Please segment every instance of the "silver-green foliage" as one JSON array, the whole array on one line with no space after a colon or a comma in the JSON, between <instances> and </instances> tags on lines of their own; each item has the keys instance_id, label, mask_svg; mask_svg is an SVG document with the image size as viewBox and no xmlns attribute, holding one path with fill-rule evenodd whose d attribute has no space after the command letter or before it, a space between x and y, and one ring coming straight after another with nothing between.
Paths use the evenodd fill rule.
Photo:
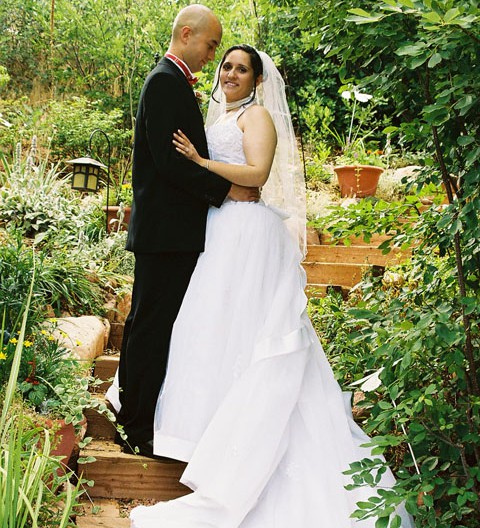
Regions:
<instances>
[{"instance_id":1,"label":"silver-green foliage","mask_svg":"<svg viewBox=\"0 0 480 528\"><path fill-rule=\"evenodd\" d=\"M79 196L74 194L69 187L67 180L61 176L58 165L49 165L47 159L38 160L36 140L34 137L30 150L26 156L22 153L21 144L17 145L12 165L3 157L4 172L0 174L0 220L6 227L14 229L22 233L25 237L33 239L36 244L48 237L53 237L62 231L73 236L82 224L83 213Z\"/></svg>"}]
</instances>

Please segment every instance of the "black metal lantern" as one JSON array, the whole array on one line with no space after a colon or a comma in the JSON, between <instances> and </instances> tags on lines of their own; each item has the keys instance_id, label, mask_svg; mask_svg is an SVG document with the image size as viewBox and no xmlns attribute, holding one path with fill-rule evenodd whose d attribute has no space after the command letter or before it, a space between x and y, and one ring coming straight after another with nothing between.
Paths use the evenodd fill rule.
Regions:
<instances>
[{"instance_id":1,"label":"black metal lantern","mask_svg":"<svg viewBox=\"0 0 480 528\"><path fill-rule=\"evenodd\" d=\"M96 129L90 134L89 143L88 156L66 161L73 166L72 181L72 188L84 192L96 192L99 188L102 170L107 172L106 185L107 194L106 195L106 230L108 233L108 209L109 197L110 175L111 149L110 141L106 133L100 129ZM108 151L108 166L90 157L92 143L92 139L96 133L102 134L107 141Z\"/></svg>"},{"instance_id":2,"label":"black metal lantern","mask_svg":"<svg viewBox=\"0 0 480 528\"><path fill-rule=\"evenodd\" d=\"M98 191L99 187L101 172L107 169L107 166L96 160L89 157L84 157L66 161L73 166L73 169L71 185L73 189L85 192L94 192Z\"/></svg>"}]
</instances>

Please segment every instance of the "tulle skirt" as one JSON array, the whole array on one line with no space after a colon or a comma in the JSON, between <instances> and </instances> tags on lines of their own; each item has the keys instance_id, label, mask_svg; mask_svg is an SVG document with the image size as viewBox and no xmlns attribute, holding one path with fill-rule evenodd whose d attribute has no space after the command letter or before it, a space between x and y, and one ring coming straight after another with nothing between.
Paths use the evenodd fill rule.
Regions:
<instances>
[{"instance_id":1,"label":"tulle skirt","mask_svg":"<svg viewBox=\"0 0 480 528\"><path fill-rule=\"evenodd\" d=\"M154 453L189 462L181 480L195 492L179 499L131 510L132 528L372 528L376 520L357 522L350 517L357 502L377 494L375 489L345 491L350 479L342 473L350 463L370 455L367 449L359 447L369 439L352 419L348 394L343 393L336 381L306 312L305 274L301 266L302 255L288 233L280 216L264 204L228 202L220 208L209 211L205 252L200 256L173 330L167 376L158 400L155 418ZM395 481L388 470L380 484L389 488ZM404 528L413 526L405 512L400 508Z\"/></svg>"}]
</instances>

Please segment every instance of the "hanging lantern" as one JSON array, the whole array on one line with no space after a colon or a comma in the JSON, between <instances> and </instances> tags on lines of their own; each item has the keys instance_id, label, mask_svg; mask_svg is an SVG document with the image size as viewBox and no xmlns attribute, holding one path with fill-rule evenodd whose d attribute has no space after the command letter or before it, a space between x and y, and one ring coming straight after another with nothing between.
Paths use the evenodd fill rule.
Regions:
<instances>
[{"instance_id":1,"label":"hanging lantern","mask_svg":"<svg viewBox=\"0 0 480 528\"><path fill-rule=\"evenodd\" d=\"M107 166L96 160L89 157L83 157L72 160L66 161L73 166L72 181L71 185L73 189L85 192L94 192L98 191L100 182L101 171L107 171Z\"/></svg>"}]
</instances>

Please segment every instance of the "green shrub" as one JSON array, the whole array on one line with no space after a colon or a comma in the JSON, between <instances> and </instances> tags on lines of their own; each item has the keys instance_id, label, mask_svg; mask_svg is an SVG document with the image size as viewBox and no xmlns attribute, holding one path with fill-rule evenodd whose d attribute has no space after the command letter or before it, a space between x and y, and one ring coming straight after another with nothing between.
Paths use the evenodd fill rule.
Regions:
<instances>
[{"instance_id":1,"label":"green shrub","mask_svg":"<svg viewBox=\"0 0 480 528\"><path fill-rule=\"evenodd\" d=\"M83 97L73 97L65 101L51 101L46 111L43 126L51 136L51 151L54 159L63 160L83 156L86 152L90 135L96 129L101 129L108 135L112 149L112 158L111 163L115 164L120 156L128 156L131 148L131 131L123 129L122 122L122 110L116 109L106 112L102 110L98 101L90 101ZM99 152L103 155L104 163L108 163L105 143L95 139L92 146L96 151L91 153L95 157L99 157Z\"/></svg>"},{"instance_id":2,"label":"green shrub","mask_svg":"<svg viewBox=\"0 0 480 528\"><path fill-rule=\"evenodd\" d=\"M380 200L364 200L347 208L333 208L330 217L318 220L336 238L348 242L353 235L369 240L375 234L390 235L380 246L385 253L393 246L412 250L412 256L406 264L388 269L381 278L368 277L353 290L348 301L330 298L311 302L312 317L341 384L347 387L354 381L367 393L362 405L369 414L364 428L373 435L371 444L377 453L386 452L397 471L397 484L392 494L385 495L381 503L365 503L356 515L388 515L401 497L406 500L409 511L415 514L419 526L449 528L453 526L476 528L480 516L478 498L480 483L480 398L474 386L480 381L477 367L480 357L480 294L477 257L478 223L464 221L464 229L470 229L471 238L461 240L462 260L465 282L459 281L458 262L451 248L451 236L458 213L451 216L457 205L435 205L420 213L420 201L413 194L400 202L387 203ZM352 466L351 475L357 485L368 485L377 469L362 460ZM462 214L471 216L472 210L468 207ZM415 175L416 188L421 175ZM407 447L411 446L415 459Z\"/></svg>"},{"instance_id":3,"label":"green shrub","mask_svg":"<svg viewBox=\"0 0 480 528\"><path fill-rule=\"evenodd\" d=\"M22 312L24 300L29 289L33 274L33 264L34 256L31 249L24 246L18 237L15 239L4 239L0 245L0 313L3 319L3 328L13 335L19 324L19 317ZM27 332L30 332L34 324L42 319L42 310L40 306L42 302L37 291L34 291L32 298L32 304L34 308L29 314L27 325Z\"/></svg>"},{"instance_id":4,"label":"green shrub","mask_svg":"<svg viewBox=\"0 0 480 528\"><path fill-rule=\"evenodd\" d=\"M11 229L15 229L26 237L35 239L37 243L48 237L64 229L74 231L78 225L77 221L81 211L79 195L74 194L65 178L60 177L58 165L49 165L48 159L37 159L37 142L34 136L28 155L24 155L20 143L17 146L11 166L3 157L4 171L0 175L0 182L3 186L0 190L0 223L6 224Z\"/></svg>"},{"instance_id":5,"label":"green shrub","mask_svg":"<svg viewBox=\"0 0 480 528\"><path fill-rule=\"evenodd\" d=\"M322 184L329 184L332 179L332 174L326 167L327 161L330 151L330 150L323 142L319 142L315 153L311 156L307 157L305 161L306 175L306 179L305 177L307 187L312 190L316 190Z\"/></svg>"},{"instance_id":6,"label":"green shrub","mask_svg":"<svg viewBox=\"0 0 480 528\"><path fill-rule=\"evenodd\" d=\"M4 66L0 65L0 90L9 82L10 78L10 77L7 70Z\"/></svg>"},{"instance_id":7,"label":"green shrub","mask_svg":"<svg viewBox=\"0 0 480 528\"><path fill-rule=\"evenodd\" d=\"M32 277L33 261L37 261L37 272L34 284L32 303L34 309L29 312L27 331L31 332L33 326L47 317L52 307L58 315L66 312L73 315L84 314L103 314L103 293L98 280L93 280L93 272L87 268L81 250L68 251L63 248L57 248L52 252L45 249L34 249L24 244L19 236L6 238L0 246L0 313L5 313L5 328L12 334L17 330L19 314Z\"/></svg>"},{"instance_id":8,"label":"green shrub","mask_svg":"<svg viewBox=\"0 0 480 528\"><path fill-rule=\"evenodd\" d=\"M54 396L53 387L61 378L78 369L75 360L67 356L67 350L59 345L53 333L55 325L52 320L49 326L42 325L33 328L23 341L23 347L17 381L19 390L24 400L32 407L41 410L46 401ZM18 331L12 335L6 336L6 342L3 346L0 358L0 387L7 383L11 371L11 367L18 341Z\"/></svg>"}]
</instances>

